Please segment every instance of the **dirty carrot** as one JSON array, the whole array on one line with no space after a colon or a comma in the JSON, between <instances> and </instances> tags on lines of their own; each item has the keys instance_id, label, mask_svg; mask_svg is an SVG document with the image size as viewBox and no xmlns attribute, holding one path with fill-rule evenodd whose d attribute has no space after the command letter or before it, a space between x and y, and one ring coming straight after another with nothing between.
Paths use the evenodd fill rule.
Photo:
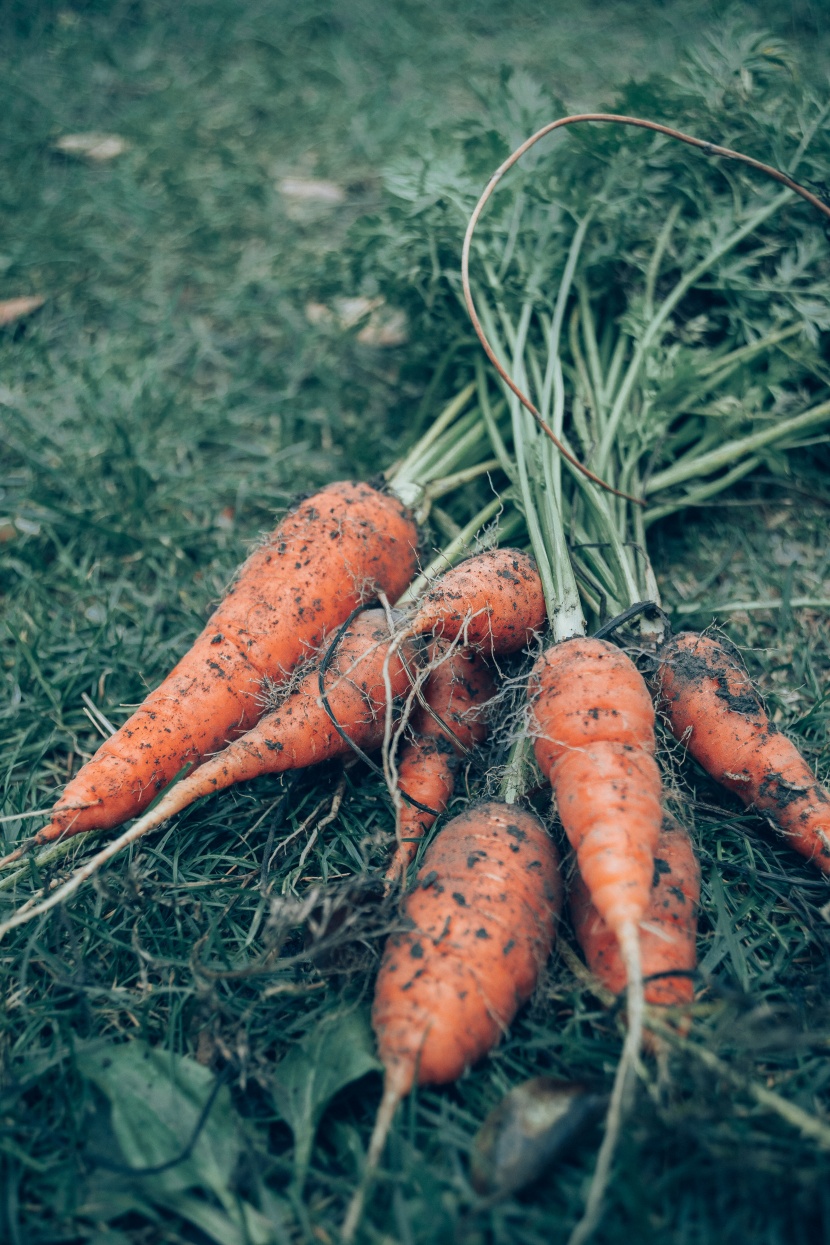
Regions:
<instances>
[{"instance_id":1,"label":"dirty carrot","mask_svg":"<svg viewBox=\"0 0 830 1245\"><path fill-rule=\"evenodd\" d=\"M683 1006L692 1002L695 993L691 974L697 963L695 942L700 891L700 870L688 832L672 817L665 815L655 851L653 881L650 902L640 926L640 940L645 1002L657 1006ZM626 988L626 971L617 939L595 908L582 878L577 874L572 881L569 896L570 911L576 937L592 972L612 993L620 995Z\"/></svg>"},{"instance_id":2,"label":"dirty carrot","mask_svg":"<svg viewBox=\"0 0 830 1245\"><path fill-rule=\"evenodd\" d=\"M673 733L709 775L740 798L744 804L763 814L794 848L825 873L830 873L830 793L821 785L794 744L771 721L736 650L712 636L685 632L673 636L661 649L661 664L658 676L660 706Z\"/></svg>"},{"instance_id":3,"label":"dirty carrot","mask_svg":"<svg viewBox=\"0 0 830 1245\"><path fill-rule=\"evenodd\" d=\"M418 707L411 718L412 735L404 741L397 763L398 790L433 812L404 801L399 808L396 831L398 846L386 873L387 881L393 882L401 878L417 852L418 841L445 809L452 795L461 754L487 737L486 709L495 692L494 680L481 655L470 649L448 646L441 640L431 643L430 659L435 663L424 689L426 707Z\"/></svg>"},{"instance_id":4,"label":"dirty carrot","mask_svg":"<svg viewBox=\"0 0 830 1245\"><path fill-rule=\"evenodd\" d=\"M537 761L553 787L560 819L576 854L578 866L592 902L617 939L625 968L628 991L628 1030L612 1094L604 1135L583 1216L570 1238L570 1245L581 1245L596 1227L623 1118L630 1076L641 1047L644 1008L639 926L650 901L655 852L662 821L660 773L655 760L654 710L647 687L632 661L606 641L577 637L548 648L535 663L530 684L530 725Z\"/></svg>"},{"instance_id":5,"label":"dirty carrot","mask_svg":"<svg viewBox=\"0 0 830 1245\"><path fill-rule=\"evenodd\" d=\"M517 549L499 548L471 557L443 575L423 596L409 627L414 634L441 636L448 639L460 638L463 646L477 647L490 656L506 655L524 648L545 625L546 609L542 584L534 559L528 554Z\"/></svg>"},{"instance_id":6,"label":"dirty carrot","mask_svg":"<svg viewBox=\"0 0 830 1245\"><path fill-rule=\"evenodd\" d=\"M576 851L580 871L595 907L623 944L633 938L649 902L654 865L654 852L662 821L660 774L655 760L654 709L643 679L627 655L606 641L576 637L546 650L535 664L531 680L531 728L538 763L552 784L563 826Z\"/></svg>"},{"instance_id":7,"label":"dirty carrot","mask_svg":"<svg viewBox=\"0 0 830 1245\"><path fill-rule=\"evenodd\" d=\"M523 551L507 548L499 548L478 554L455 566L429 587L413 610L389 652L412 636L455 642L493 658L513 653L526 646L545 625L546 607L543 585L534 558ZM391 724L388 719L383 751L384 772L389 790L396 808L400 807Z\"/></svg>"},{"instance_id":8,"label":"dirty carrot","mask_svg":"<svg viewBox=\"0 0 830 1245\"><path fill-rule=\"evenodd\" d=\"M140 813L188 762L197 762L252 726L263 715L263 680L280 681L362 602L380 590L395 600L415 574L417 538L415 525L399 501L364 484L333 483L289 512L266 542L250 555L235 583L189 651L169 675L69 783L53 809L50 823L33 838L37 845L87 830L110 828Z\"/></svg>"},{"instance_id":9,"label":"dirty carrot","mask_svg":"<svg viewBox=\"0 0 830 1245\"><path fill-rule=\"evenodd\" d=\"M383 737L386 719L384 702L387 685L396 697L410 686L416 655L412 646L399 647L390 662L386 662L391 641L385 610L367 610L358 615L344 632L324 679L328 710L321 701L318 670L308 672L280 707L264 716L246 735L236 740L169 789L153 807L40 902L29 900L0 925L0 935L61 903L114 855L200 798L210 796L236 783L263 775L305 767L350 752L353 743L362 749L376 747Z\"/></svg>"},{"instance_id":10,"label":"dirty carrot","mask_svg":"<svg viewBox=\"0 0 830 1245\"><path fill-rule=\"evenodd\" d=\"M361 1182L343 1224L342 1241L349 1243L358 1227L368 1182L379 1160L397 1105L413 1086L451 1082L498 1043L522 1002L529 997L550 951L561 906L561 887L556 850L539 818L517 806L491 802L469 809L449 822L427 848L414 890L404 900L404 914L411 927L389 937L374 992L373 1023L385 1072L384 1090Z\"/></svg>"}]
</instances>

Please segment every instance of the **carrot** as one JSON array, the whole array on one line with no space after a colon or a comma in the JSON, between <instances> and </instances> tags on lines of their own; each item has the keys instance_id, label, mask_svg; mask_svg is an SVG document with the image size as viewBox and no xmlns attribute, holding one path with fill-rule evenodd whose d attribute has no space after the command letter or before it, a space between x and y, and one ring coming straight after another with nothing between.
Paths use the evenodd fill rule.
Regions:
<instances>
[{"instance_id":1,"label":"carrot","mask_svg":"<svg viewBox=\"0 0 830 1245\"><path fill-rule=\"evenodd\" d=\"M318 670L308 673L278 709L265 715L245 736L236 740L169 789L154 806L39 903L30 899L0 925L0 935L61 903L115 854L200 798L209 796L235 783L269 773L278 773L307 766L350 752L353 743L361 748L374 748L382 741L386 723L385 706L386 686L395 697L407 690L413 676L414 649L410 644L397 651L390 662L386 659L392 642L384 610L368 610L358 615L346 630L324 678L329 712L321 701ZM339 731L333 723L331 713L342 727Z\"/></svg>"},{"instance_id":2,"label":"carrot","mask_svg":"<svg viewBox=\"0 0 830 1245\"><path fill-rule=\"evenodd\" d=\"M349 1243L357 1229L368 1180L379 1160L397 1105L413 1086L454 1081L499 1041L522 1002L530 996L551 948L562 902L557 852L538 817L515 806L490 802L471 808L449 822L428 847L414 888L404 901L403 912L412 927L388 939L376 985L372 1019L385 1072L384 1092L367 1156L364 1177L344 1221L342 1240Z\"/></svg>"},{"instance_id":3,"label":"carrot","mask_svg":"<svg viewBox=\"0 0 830 1245\"><path fill-rule=\"evenodd\" d=\"M486 708L495 691L493 679L482 657L473 650L457 647L448 650L444 641L433 641L430 656L437 663L429 676L425 689L425 700L432 714L421 706L412 716L413 735L404 742L397 764L397 783L399 791L433 810L429 812L410 803L402 803L398 815L396 831L398 846L386 873L387 881L393 882L401 878L417 853L417 842L446 808L453 792L460 755L487 736Z\"/></svg>"},{"instance_id":4,"label":"carrot","mask_svg":"<svg viewBox=\"0 0 830 1245\"><path fill-rule=\"evenodd\" d=\"M812 861L822 871L830 874L830 794L819 782L793 743L771 722L737 652L711 636L687 632L676 635L661 648L659 676L659 704L672 731L709 775L767 818L798 852Z\"/></svg>"},{"instance_id":5,"label":"carrot","mask_svg":"<svg viewBox=\"0 0 830 1245\"><path fill-rule=\"evenodd\" d=\"M537 661L531 677L531 724L537 761L554 788L562 823L576 853L580 871L598 912L621 941L633 934L649 903L655 849L662 821L660 775L655 759L654 708L642 677L626 654L605 641L575 637L545 651Z\"/></svg>"},{"instance_id":6,"label":"carrot","mask_svg":"<svg viewBox=\"0 0 830 1245\"><path fill-rule=\"evenodd\" d=\"M281 680L335 628L341 624L358 604L381 589L395 600L415 573L417 530L399 501L364 484L333 483L289 512L266 542L247 559L235 583L189 651L169 675L69 783L53 809L51 822L34 837L37 845L86 830L110 828L140 813L185 765L223 747L229 739L246 731L262 716L264 679Z\"/></svg>"},{"instance_id":7,"label":"carrot","mask_svg":"<svg viewBox=\"0 0 830 1245\"><path fill-rule=\"evenodd\" d=\"M693 1001L694 985L690 975L697 963L695 942L700 891L700 871L688 832L673 818L665 814L655 854L653 882L650 901L640 928L641 953L645 999L649 1004L666 1007L687 1005ZM614 994L620 995L626 987L626 972L616 937L596 911L582 877L577 874L572 881L569 898L571 915L577 940L594 975ZM671 976L673 970L686 975Z\"/></svg>"},{"instance_id":8,"label":"carrot","mask_svg":"<svg viewBox=\"0 0 830 1245\"><path fill-rule=\"evenodd\" d=\"M450 639L460 638L465 646L481 648L488 655L502 655L522 650L545 625L546 609L542 585L534 560L529 554L513 549L500 548L484 552L461 563L445 574L424 595L410 625L415 634L441 636Z\"/></svg>"},{"instance_id":9,"label":"carrot","mask_svg":"<svg viewBox=\"0 0 830 1245\"><path fill-rule=\"evenodd\" d=\"M494 657L515 652L526 645L545 624L546 610L543 587L534 559L524 552L511 549L495 549L472 557L449 570L426 592L405 626L399 632L396 643L402 643L412 635L456 642ZM389 721L383 750L384 770L388 788L398 810L402 802L397 790L397 777L391 725Z\"/></svg>"},{"instance_id":10,"label":"carrot","mask_svg":"<svg viewBox=\"0 0 830 1245\"><path fill-rule=\"evenodd\" d=\"M570 1237L569 1245L582 1245L597 1225L624 1114L630 1078L642 1045L644 1007L639 925L649 905L656 847L662 822L660 773L655 760L654 710L645 683L629 657L605 641L580 637L566 640L545 651L534 665L530 687L530 724L537 761L553 787L562 824L577 856L577 863L594 906L618 941L628 985L628 1030L611 1097L604 1135L583 1216Z\"/></svg>"}]
</instances>

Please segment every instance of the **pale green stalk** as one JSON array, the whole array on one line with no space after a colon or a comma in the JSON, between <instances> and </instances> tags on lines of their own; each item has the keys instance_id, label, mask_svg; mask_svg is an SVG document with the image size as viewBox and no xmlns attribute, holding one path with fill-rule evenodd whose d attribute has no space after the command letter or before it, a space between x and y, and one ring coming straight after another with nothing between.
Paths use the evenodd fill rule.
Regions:
<instances>
[{"instance_id":1,"label":"pale green stalk","mask_svg":"<svg viewBox=\"0 0 830 1245\"><path fill-rule=\"evenodd\" d=\"M602 437L596 460L598 473L604 473L620 423L648 350L657 340L669 317L686 293L720 259L747 237L792 198L792 191L786 190L752 215L744 224L711 250L709 254L681 278L653 316L636 343L633 355L619 388Z\"/></svg>"},{"instance_id":2,"label":"pale green stalk","mask_svg":"<svg viewBox=\"0 0 830 1245\"><path fill-rule=\"evenodd\" d=\"M450 543L437 554L396 603L400 609L416 600L435 577L455 564L470 553L472 544L477 534L503 510L510 494L506 493L494 498L473 517ZM498 540L508 539L521 526L517 516L509 514L504 524L499 527ZM497 538L494 532L492 539L479 541L479 548L496 542Z\"/></svg>"},{"instance_id":3,"label":"pale green stalk","mask_svg":"<svg viewBox=\"0 0 830 1245\"><path fill-rule=\"evenodd\" d=\"M799 415L774 424L768 428L722 444L716 449L702 455L694 454L651 477L645 488L646 495L650 495L675 486L689 479L707 476L745 456L755 454L759 449L788 440L799 433L818 427L830 419L830 401L826 401Z\"/></svg>"}]
</instances>

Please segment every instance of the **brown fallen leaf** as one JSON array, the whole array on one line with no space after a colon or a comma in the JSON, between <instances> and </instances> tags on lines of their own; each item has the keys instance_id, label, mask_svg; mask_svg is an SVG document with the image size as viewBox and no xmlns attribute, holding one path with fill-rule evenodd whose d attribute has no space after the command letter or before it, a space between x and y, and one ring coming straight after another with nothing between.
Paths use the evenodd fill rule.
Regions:
<instances>
[{"instance_id":1,"label":"brown fallen leaf","mask_svg":"<svg viewBox=\"0 0 830 1245\"><path fill-rule=\"evenodd\" d=\"M302 201L335 206L346 201L346 195L342 187L331 181L319 179L310 179L298 177L284 177L278 184L278 188L281 194L287 198Z\"/></svg>"},{"instance_id":2,"label":"brown fallen leaf","mask_svg":"<svg viewBox=\"0 0 830 1245\"><path fill-rule=\"evenodd\" d=\"M379 348L393 348L407 343L409 337L406 313L399 309L384 307L372 313L367 324L358 333L357 340L364 345Z\"/></svg>"},{"instance_id":3,"label":"brown fallen leaf","mask_svg":"<svg viewBox=\"0 0 830 1245\"><path fill-rule=\"evenodd\" d=\"M318 302L307 302L305 309L306 317L311 324L318 325L337 323L344 330L352 329L365 320L357 335L357 340L364 345L377 348L393 348L408 342L408 325L406 315L402 310L389 307L382 298L358 297L335 299L332 307Z\"/></svg>"},{"instance_id":4,"label":"brown fallen leaf","mask_svg":"<svg viewBox=\"0 0 830 1245\"><path fill-rule=\"evenodd\" d=\"M551 1165L573 1149L585 1132L599 1120L607 1104L606 1096L595 1093L580 1083L567 1083L542 1075L513 1087L488 1115L473 1141L470 1158L472 1184L478 1193L494 1201L517 1191L534 1181Z\"/></svg>"},{"instance_id":5,"label":"brown fallen leaf","mask_svg":"<svg viewBox=\"0 0 830 1245\"><path fill-rule=\"evenodd\" d=\"M110 160L122 154L129 149L129 142L118 135L90 132L62 136L53 145L54 149L64 154L101 162Z\"/></svg>"},{"instance_id":6,"label":"brown fallen leaf","mask_svg":"<svg viewBox=\"0 0 830 1245\"><path fill-rule=\"evenodd\" d=\"M8 325L38 309L45 303L45 296L25 296L0 301L0 326Z\"/></svg>"},{"instance_id":7,"label":"brown fallen leaf","mask_svg":"<svg viewBox=\"0 0 830 1245\"><path fill-rule=\"evenodd\" d=\"M305 307L305 314L307 319L310 324L315 325L331 323L335 315L328 306L322 303L314 301L309 301Z\"/></svg>"}]
</instances>

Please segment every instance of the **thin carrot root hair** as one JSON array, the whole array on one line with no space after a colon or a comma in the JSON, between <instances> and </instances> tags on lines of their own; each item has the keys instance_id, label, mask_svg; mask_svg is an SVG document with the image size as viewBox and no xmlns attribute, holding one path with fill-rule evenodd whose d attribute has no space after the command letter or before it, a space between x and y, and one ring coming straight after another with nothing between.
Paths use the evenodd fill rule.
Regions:
<instances>
[{"instance_id":1,"label":"thin carrot root hair","mask_svg":"<svg viewBox=\"0 0 830 1245\"><path fill-rule=\"evenodd\" d=\"M416 704L426 706L424 687L433 671L449 659L460 644L460 639L456 638L444 656L438 657L432 654L429 661L419 670L402 704L396 722L393 703L390 698L391 686L390 671L391 663L402 644L412 636L405 628L393 638L385 657L383 667L384 686L387 694L383 744L381 751L383 774L393 806L396 827L400 821L405 802L400 790L398 779L397 755L402 738L408 729Z\"/></svg>"},{"instance_id":2,"label":"thin carrot root hair","mask_svg":"<svg viewBox=\"0 0 830 1245\"><path fill-rule=\"evenodd\" d=\"M361 1221L367 1193L374 1174L380 1162L396 1111L407 1091L404 1078L396 1078L388 1074L385 1080L383 1094L373 1129L360 1182L351 1200L341 1228L341 1245L351 1245Z\"/></svg>"},{"instance_id":3,"label":"thin carrot root hair","mask_svg":"<svg viewBox=\"0 0 830 1245\"><path fill-rule=\"evenodd\" d=\"M396 848L385 874L386 889L404 882L407 870L418 850L418 843L448 806L453 794L459 766L487 736L489 713L496 688L490 669L477 651L463 646L463 635L451 641L433 640L429 646L428 680L418 695L419 703L406 727L402 724L396 732L388 758L388 775L394 781L395 827Z\"/></svg>"}]
</instances>

